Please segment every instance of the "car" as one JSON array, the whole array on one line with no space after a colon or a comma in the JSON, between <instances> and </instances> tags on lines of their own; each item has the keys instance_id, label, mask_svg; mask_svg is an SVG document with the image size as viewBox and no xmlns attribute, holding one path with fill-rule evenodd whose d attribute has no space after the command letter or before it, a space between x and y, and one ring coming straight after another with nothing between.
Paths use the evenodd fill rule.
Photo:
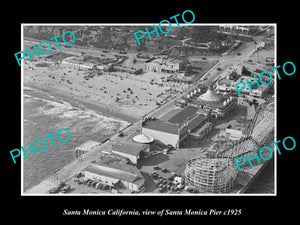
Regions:
<instances>
[{"instance_id":1,"label":"car","mask_svg":"<svg viewBox=\"0 0 300 225\"><path fill-rule=\"evenodd\" d=\"M48 190L48 193L52 193L50 194L54 193L58 193L59 191L59 189L55 188L51 188L53 189Z\"/></svg>"},{"instance_id":2,"label":"car","mask_svg":"<svg viewBox=\"0 0 300 225\"><path fill-rule=\"evenodd\" d=\"M242 53L237 53L238 56L242 55L240 54Z\"/></svg>"},{"instance_id":3,"label":"car","mask_svg":"<svg viewBox=\"0 0 300 225\"><path fill-rule=\"evenodd\" d=\"M92 181L91 183L91 187L96 187L94 186L98 183L96 181Z\"/></svg>"},{"instance_id":4,"label":"car","mask_svg":"<svg viewBox=\"0 0 300 225\"><path fill-rule=\"evenodd\" d=\"M167 144L169 145L165 146L171 150L175 150L175 147L171 146L173 145Z\"/></svg>"},{"instance_id":5,"label":"car","mask_svg":"<svg viewBox=\"0 0 300 225\"><path fill-rule=\"evenodd\" d=\"M162 168L158 166L156 166L155 165L154 170L161 170Z\"/></svg>"},{"instance_id":6,"label":"car","mask_svg":"<svg viewBox=\"0 0 300 225\"><path fill-rule=\"evenodd\" d=\"M167 179L170 181L174 181L174 176L173 178L172 176Z\"/></svg>"},{"instance_id":7,"label":"car","mask_svg":"<svg viewBox=\"0 0 300 225\"><path fill-rule=\"evenodd\" d=\"M165 155L169 153L170 150L168 148L164 148L166 149L163 149L163 154L165 154Z\"/></svg>"},{"instance_id":8,"label":"car","mask_svg":"<svg viewBox=\"0 0 300 225\"><path fill-rule=\"evenodd\" d=\"M156 176L152 176L152 179L157 180L159 178Z\"/></svg>"},{"instance_id":9,"label":"car","mask_svg":"<svg viewBox=\"0 0 300 225\"><path fill-rule=\"evenodd\" d=\"M161 172L167 173L170 171L165 168L161 170L163 171Z\"/></svg>"},{"instance_id":10,"label":"car","mask_svg":"<svg viewBox=\"0 0 300 225\"><path fill-rule=\"evenodd\" d=\"M158 192L162 193L160 192L165 192L167 190L163 187L161 188L160 189L159 187Z\"/></svg>"}]
</instances>

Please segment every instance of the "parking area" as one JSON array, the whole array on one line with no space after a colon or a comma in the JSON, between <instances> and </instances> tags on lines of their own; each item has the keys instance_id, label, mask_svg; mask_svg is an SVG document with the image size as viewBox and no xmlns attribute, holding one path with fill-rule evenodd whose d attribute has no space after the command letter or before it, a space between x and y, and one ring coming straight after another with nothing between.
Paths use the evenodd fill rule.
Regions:
<instances>
[{"instance_id":1,"label":"parking area","mask_svg":"<svg viewBox=\"0 0 300 225\"><path fill-rule=\"evenodd\" d=\"M140 170L146 181L145 183L146 189L145 193L164 193L168 194L191 193L197 193L187 187L184 182L184 173L186 161L188 160L197 154L201 153L203 149L181 149L177 150L172 150L165 154L163 154L163 151L154 151L156 153L146 158L142 158L139 162L141 166Z\"/></svg>"}]
</instances>

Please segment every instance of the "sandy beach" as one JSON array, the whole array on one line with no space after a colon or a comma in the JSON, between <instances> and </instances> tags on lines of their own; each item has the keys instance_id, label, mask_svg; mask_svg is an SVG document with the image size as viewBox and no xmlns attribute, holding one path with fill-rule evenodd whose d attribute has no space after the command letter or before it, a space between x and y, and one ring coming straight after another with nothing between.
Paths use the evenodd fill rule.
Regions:
<instances>
[{"instance_id":1,"label":"sandy beach","mask_svg":"<svg viewBox=\"0 0 300 225\"><path fill-rule=\"evenodd\" d=\"M89 107L101 112L105 115L115 117L121 118L129 122L136 120L156 108L161 104L167 101L187 87L187 85L177 84L165 81L166 75L159 73L147 72L141 75L136 75L123 72L102 72L102 75L97 75L88 79L83 78L91 71L76 68L60 64L55 64L47 61L43 64L47 66L35 66L42 62L40 60L32 62L25 60L24 73L24 86L26 86L45 91L61 98L66 98L70 101L77 102L81 102L89 105Z\"/></svg>"}]
</instances>

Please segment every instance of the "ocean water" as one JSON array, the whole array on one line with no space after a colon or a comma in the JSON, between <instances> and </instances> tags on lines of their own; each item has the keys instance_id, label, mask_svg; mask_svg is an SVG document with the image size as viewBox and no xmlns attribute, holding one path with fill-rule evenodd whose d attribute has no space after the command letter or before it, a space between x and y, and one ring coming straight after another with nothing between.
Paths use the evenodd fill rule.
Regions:
<instances>
[{"instance_id":1,"label":"ocean water","mask_svg":"<svg viewBox=\"0 0 300 225\"><path fill-rule=\"evenodd\" d=\"M28 159L24 157L23 178L23 186L25 191L64 166L68 163L75 159L75 154L74 149L86 141L91 140L100 142L111 136L128 125L127 122L119 119L111 118L102 115L81 105L74 105L43 92L25 88L23 98L23 117L24 121L23 140L23 146L25 150L29 148L28 142L34 145L35 140L39 138L44 138L48 144L48 149L44 152L37 152L34 156L31 151L27 153ZM57 132L63 128L67 128L71 134L71 138L67 143L60 142L57 136ZM53 137L57 147L54 147L50 138L45 138L45 136L55 132ZM39 149L44 149L45 144L41 141L36 144ZM61 139L67 140L67 133L61 131Z\"/></svg>"}]
</instances>

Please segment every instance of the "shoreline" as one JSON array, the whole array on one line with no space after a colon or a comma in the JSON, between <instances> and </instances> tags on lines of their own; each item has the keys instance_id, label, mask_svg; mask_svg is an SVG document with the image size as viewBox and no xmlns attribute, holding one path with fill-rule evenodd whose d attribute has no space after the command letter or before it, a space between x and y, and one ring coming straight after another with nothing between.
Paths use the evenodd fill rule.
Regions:
<instances>
[{"instance_id":1,"label":"shoreline","mask_svg":"<svg viewBox=\"0 0 300 225\"><path fill-rule=\"evenodd\" d=\"M103 116L116 119L120 119L130 123L132 123L140 119L141 118L134 117L128 113L124 112L125 111L115 106L112 107L111 105L108 106L103 103L99 103L92 100L75 95L71 95L68 93L62 90L55 88L43 87L37 86L31 83L24 83L23 86L24 87L23 94L24 92L26 87L34 89L33 91L37 90L51 95L55 97L59 100L62 100L68 102L72 105L76 107L84 106L85 107L98 113Z\"/></svg>"}]
</instances>

